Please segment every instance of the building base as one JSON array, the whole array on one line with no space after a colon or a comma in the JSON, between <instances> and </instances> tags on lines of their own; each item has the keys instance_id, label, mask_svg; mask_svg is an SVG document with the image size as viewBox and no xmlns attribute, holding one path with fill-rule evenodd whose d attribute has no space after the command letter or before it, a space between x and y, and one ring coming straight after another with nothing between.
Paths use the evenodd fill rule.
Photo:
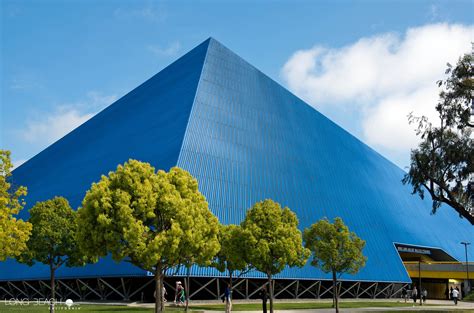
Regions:
<instances>
[{"instance_id":1,"label":"building base","mask_svg":"<svg viewBox=\"0 0 474 313\"><path fill-rule=\"evenodd\" d=\"M60 279L56 280L56 299L61 300L72 299L76 301L132 301L153 302L154 286L152 277L128 277L124 278L108 278ZM300 280L278 279L274 282L274 294L276 299L310 299L333 298L333 291L332 281L320 280ZM392 298L401 297L401 290L409 284L378 282L361 282L343 281L338 284L340 298ZM50 295L50 280L26 280L24 281L6 281L0 282L0 299L47 299ZM219 300L223 295L224 290L228 282L228 278L204 277L191 277L189 281L190 300ZM257 299L259 290L269 283L264 279L251 279L241 278L233 281L233 299ZM167 291L167 301L173 301L175 292L175 282L179 280L185 283L186 277L168 277L164 280Z\"/></svg>"}]
</instances>

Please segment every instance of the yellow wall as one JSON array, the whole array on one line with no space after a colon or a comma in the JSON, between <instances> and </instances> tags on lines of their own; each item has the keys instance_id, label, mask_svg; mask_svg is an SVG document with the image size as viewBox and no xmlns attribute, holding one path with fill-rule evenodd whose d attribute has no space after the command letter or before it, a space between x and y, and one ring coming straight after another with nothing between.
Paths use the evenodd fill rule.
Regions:
<instances>
[{"instance_id":1,"label":"yellow wall","mask_svg":"<svg viewBox=\"0 0 474 313\"><path fill-rule=\"evenodd\" d=\"M451 279L459 279L463 280L466 279L466 272L454 272L434 271L421 271L421 277L424 278L430 278ZM408 270L409 276L418 278L418 271L416 270Z\"/></svg>"}]
</instances>

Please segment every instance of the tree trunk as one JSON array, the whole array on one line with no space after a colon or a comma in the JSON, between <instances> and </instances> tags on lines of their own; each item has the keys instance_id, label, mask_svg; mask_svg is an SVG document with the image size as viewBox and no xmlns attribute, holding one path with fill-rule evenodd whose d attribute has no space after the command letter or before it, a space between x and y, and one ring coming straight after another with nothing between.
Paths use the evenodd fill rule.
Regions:
<instances>
[{"instance_id":1,"label":"tree trunk","mask_svg":"<svg viewBox=\"0 0 474 313\"><path fill-rule=\"evenodd\" d=\"M190 266L187 266L187 272L185 288L185 292L186 300L185 309L186 313L188 311L189 299L189 290L190 272Z\"/></svg>"},{"instance_id":2,"label":"tree trunk","mask_svg":"<svg viewBox=\"0 0 474 313\"><path fill-rule=\"evenodd\" d=\"M269 291L270 313L273 313L273 292L272 276L271 274L267 274L268 278L269 287Z\"/></svg>"},{"instance_id":3,"label":"tree trunk","mask_svg":"<svg viewBox=\"0 0 474 313\"><path fill-rule=\"evenodd\" d=\"M336 272L334 271L332 272L333 280L333 296L336 312L337 313L339 313L338 296L337 279Z\"/></svg>"},{"instance_id":4,"label":"tree trunk","mask_svg":"<svg viewBox=\"0 0 474 313\"><path fill-rule=\"evenodd\" d=\"M163 302L162 300L163 296L162 294L163 290L162 271L160 264L157 264L154 277L155 279L155 293L154 291L155 299L155 313L159 313L163 312L164 308Z\"/></svg>"},{"instance_id":5,"label":"tree trunk","mask_svg":"<svg viewBox=\"0 0 474 313\"><path fill-rule=\"evenodd\" d=\"M50 309L50 313L54 313L55 311L55 270L52 260L50 263L50 284L51 290Z\"/></svg>"}]
</instances>

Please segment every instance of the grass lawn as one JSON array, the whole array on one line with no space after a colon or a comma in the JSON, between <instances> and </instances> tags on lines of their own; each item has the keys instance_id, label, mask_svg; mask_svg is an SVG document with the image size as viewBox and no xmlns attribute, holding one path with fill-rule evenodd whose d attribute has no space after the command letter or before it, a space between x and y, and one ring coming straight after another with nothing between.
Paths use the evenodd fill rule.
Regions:
<instances>
[{"instance_id":1,"label":"grass lawn","mask_svg":"<svg viewBox=\"0 0 474 313\"><path fill-rule=\"evenodd\" d=\"M91 305L81 304L70 309L63 305L56 305L56 313L67 312L149 312L153 312L152 308L129 307L122 305ZM343 308L398 307L410 307L413 303L407 303L370 301L341 302L339 307ZM331 308L331 303L325 302L310 302L306 303L274 303L275 310L317 309L326 308ZM49 312L49 307L46 305L7 305L3 302L0 302L0 312L29 312L34 313ZM261 303L250 303L246 304L233 304L233 311L261 311ZM225 311L224 304L220 305L190 305L190 311L199 311L208 310ZM171 312L183 311L183 307L167 307L165 311L173 311ZM432 313L436 313L436 311L428 311ZM463 311L455 311L460 313Z\"/></svg>"},{"instance_id":2,"label":"grass lawn","mask_svg":"<svg viewBox=\"0 0 474 313\"><path fill-rule=\"evenodd\" d=\"M414 303L402 303L396 302L364 301L359 301L355 302L339 302L340 308L347 308L392 307L411 307ZM287 310L310 309L332 308L332 302L306 302L284 303L278 302L274 304L274 310ZM246 304L233 304L232 309L234 311L261 311L262 307L261 303L248 303ZM222 305L195 305L189 306L195 310L213 310L224 311L226 306ZM267 303L267 310L269 307L269 303Z\"/></svg>"},{"instance_id":3,"label":"grass lawn","mask_svg":"<svg viewBox=\"0 0 474 313\"><path fill-rule=\"evenodd\" d=\"M131 312L135 313L148 312L146 313L153 312L153 309L132 307L113 305L84 305L74 306L70 309L63 305L55 307L55 313L68 312L85 312L89 313L96 312ZM5 313L13 312L38 313L49 313L49 306L45 305L26 305L22 306L18 305L6 305L2 302L0 305L0 312Z\"/></svg>"}]
</instances>

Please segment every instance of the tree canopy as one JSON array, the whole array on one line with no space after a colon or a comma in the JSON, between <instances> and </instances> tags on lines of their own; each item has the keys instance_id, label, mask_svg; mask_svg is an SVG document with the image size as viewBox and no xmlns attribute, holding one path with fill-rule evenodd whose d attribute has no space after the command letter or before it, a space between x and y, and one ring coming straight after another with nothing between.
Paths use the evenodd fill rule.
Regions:
<instances>
[{"instance_id":1,"label":"tree canopy","mask_svg":"<svg viewBox=\"0 0 474 313\"><path fill-rule=\"evenodd\" d=\"M119 165L115 171L103 176L98 183L94 183L87 193L79 210L78 230L78 240L85 253L96 260L110 253L115 261L125 260L141 268L155 273L156 285L156 311L162 311L162 295L163 277L167 270L185 262L194 262L205 265L207 258L211 259L219 249L219 244L217 239L218 227L217 217L213 216L203 195L199 192L197 180L184 170L177 167L172 168L168 173L161 170L157 172L150 164L134 160L130 160L123 165Z\"/></svg>"},{"instance_id":2,"label":"tree canopy","mask_svg":"<svg viewBox=\"0 0 474 313\"><path fill-rule=\"evenodd\" d=\"M310 249L313 255L311 263L314 266L319 268L326 273L332 273L333 283L333 292L336 310L338 312L337 278L344 273L354 274L358 272L360 268L364 266L367 259L362 252L366 242L359 238L355 233L350 231L341 218L338 217L334 219L334 223L330 223L329 219L323 219L312 225L304 231L304 238L306 248Z\"/></svg>"},{"instance_id":3,"label":"tree canopy","mask_svg":"<svg viewBox=\"0 0 474 313\"><path fill-rule=\"evenodd\" d=\"M31 224L15 217L23 208L25 204L23 198L27 193L26 187L21 186L13 187L9 181L11 174L12 165L10 157L10 151L4 150L0 150L0 261L3 261L10 257L15 257L21 254L26 248L26 243L31 233Z\"/></svg>"},{"instance_id":4,"label":"tree canopy","mask_svg":"<svg viewBox=\"0 0 474 313\"><path fill-rule=\"evenodd\" d=\"M445 74L449 75L447 79L438 81L438 85L443 88L440 94L439 101L436 106L439 122L435 125L424 116L418 117L410 113L409 122L416 125L416 131L421 140L417 148L412 150L410 168L403 180L404 184L412 184L413 192L423 198L426 191L430 194L432 201L432 213L436 213L437 209L444 203L452 207L461 217L465 218L474 226L474 141L472 137L472 132L474 125L471 119L472 96L474 92L474 70L472 62L474 56L467 54L460 58L455 68L449 64Z\"/></svg>"},{"instance_id":5,"label":"tree canopy","mask_svg":"<svg viewBox=\"0 0 474 313\"><path fill-rule=\"evenodd\" d=\"M249 262L258 270L266 274L268 279L270 295L270 311L273 312L273 290L271 281L273 275L280 273L287 266L292 267L296 266L300 267L304 266L311 252L302 245L302 234L298 227L298 220L296 214L287 207L282 208L280 204L269 199L263 201L255 203L253 207L248 210L245 218L241 225L247 236L251 249L247 252Z\"/></svg>"},{"instance_id":6,"label":"tree canopy","mask_svg":"<svg viewBox=\"0 0 474 313\"><path fill-rule=\"evenodd\" d=\"M54 313L55 291L54 274L56 270L64 264L67 266L76 266L84 264L84 261L76 243L75 237L77 228L76 217L76 213L70 206L68 201L62 197L56 197L52 199L42 202L38 202L29 210L30 216L29 221L32 226L32 232L31 236L27 242L27 249L17 258L21 262L26 263L30 266L37 262L49 265L51 278L51 304L50 311Z\"/></svg>"},{"instance_id":7,"label":"tree canopy","mask_svg":"<svg viewBox=\"0 0 474 313\"><path fill-rule=\"evenodd\" d=\"M247 272L249 269L250 265L247 260L247 251L249 251L247 236L240 225L235 225L232 224L228 225L220 225L219 238L220 245L221 247L216 257L216 260L214 266L221 272L227 271L229 275L229 282L232 288L232 279L234 271Z\"/></svg>"}]
</instances>

